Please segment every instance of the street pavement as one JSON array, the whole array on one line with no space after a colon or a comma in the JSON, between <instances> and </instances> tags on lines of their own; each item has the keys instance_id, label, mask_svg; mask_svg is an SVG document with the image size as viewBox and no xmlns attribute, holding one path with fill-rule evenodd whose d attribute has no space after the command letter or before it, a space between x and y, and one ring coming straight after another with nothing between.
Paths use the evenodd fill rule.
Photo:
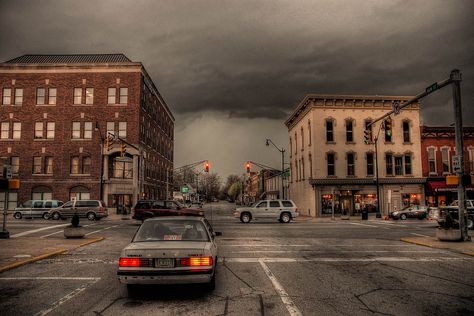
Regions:
<instances>
[{"instance_id":1,"label":"street pavement","mask_svg":"<svg viewBox=\"0 0 474 316\"><path fill-rule=\"evenodd\" d=\"M0 267L60 249L66 250L60 254L32 262L0 273L0 309L3 315L280 315L361 315L374 314L397 315L474 315L474 257L461 253L455 249L442 249L401 241L402 237L429 240L434 238L436 224L429 220L385 221L373 218L365 221L355 218L340 220L301 218L289 224L282 224L276 221L253 222L244 225L231 216L235 206L226 202L205 204L206 216L213 224L215 230L224 233L218 239L220 259L218 269L216 290L207 293L201 286L146 286L130 297L125 286L117 281L116 272L120 250L127 245L140 223L114 216L98 222L80 221L87 231L86 239L67 242L62 234L62 229L67 222L38 220L8 220L11 240L0 240L0 247L5 254L0 254ZM471 242L462 247L469 249Z\"/></svg>"}]
</instances>

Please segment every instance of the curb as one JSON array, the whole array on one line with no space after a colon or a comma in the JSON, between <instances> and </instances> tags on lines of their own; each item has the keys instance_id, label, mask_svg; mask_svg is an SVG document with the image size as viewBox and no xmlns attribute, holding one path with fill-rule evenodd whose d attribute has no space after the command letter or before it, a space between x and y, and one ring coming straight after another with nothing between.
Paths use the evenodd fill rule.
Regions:
<instances>
[{"instance_id":1,"label":"curb","mask_svg":"<svg viewBox=\"0 0 474 316\"><path fill-rule=\"evenodd\" d=\"M434 248L433 245L421 242L413 241L402 237L401 239L400 237L400 241L402 241L408 243L414 244L422 246Z\"/></svg>"},{"instance_id":2,"label":"curb","mask_svg":"<svg viewBox=\"0 0 474 316\"><path fill-rule=\"evenodd\" d=\"M474 253L462 252L460 253L465 255L474 257Z\"/></svg>"},{"instance_id":3,"label":"curb","mask_svg":"<svg viewBox=\"0 0 474 316\"><path fill-rule=\"evenodd\" d=\"M44 254L21 261L1 267L0 268L0 273L17 268L21 266L41 260L55 256L63 253L69 250L73 250L105 239L104 237L98 237L98 238L82 243L77 247L69 249L60 249L53 252L48 253Z\"/></svg>"}]
</instances>

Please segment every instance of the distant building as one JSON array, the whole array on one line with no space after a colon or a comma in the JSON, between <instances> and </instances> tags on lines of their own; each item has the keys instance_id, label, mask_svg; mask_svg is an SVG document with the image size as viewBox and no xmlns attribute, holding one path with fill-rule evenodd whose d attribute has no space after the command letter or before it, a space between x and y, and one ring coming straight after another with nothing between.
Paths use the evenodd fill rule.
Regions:
<instances>
[{"instance_id":1,"label":"distant building","mask_svg":"<svg viewBox=\"0 0 474 316\"><path fill-rule=\"evenodd\" d=\"M0 90L1 112L0 156L13 166L14 177L21 179L21 190L11 193L10 199L19 203L31 199L57 199L65 201L72 199L104 199L109 206L122 205L131 206L140 198L164 198L173 174L174 130L174 117L141 62L132 62L124 54L94 54L90 55L25 55L0 64ZM111 150L107 148L105 141L107 135L116 135ZM121 144L126 145L126 155L121 156Z\"/></svg>"},{"instance_id":2,"label":"distant building","mask_svg":"<svg viewBox=\"0 0 474 316\"><path fill-rule=\"evenodd\" d=\"M302 214L318 217L331 214L334 203L336 213L357 214L365 209L375 212L377 204L376 173L376 155L373 143L364 144L364 131L367 124L391 110L394 102L403 102L410 97L394 96L328 95L308 94L304 98L285 122L288 129L291 178L290 179L290 195ZM380 184L380 202L382 214L413 204L424 204L423 187L425 180L422 176L420 148L419 104L413 104L391 119L391 130L380 130L378 145L378 165ZM379 122L372 126L373 137L377 135L381 124Z\"/></svg>"},{"instance_id":3,"label":"distant building","mask_svg":"<svg viewBox=\"0 0 474 316\"><path fill-rule=\"evenodd\" d=\"M423 176L427 177L426 190L426 200L429 205L436 206L441 206L450 204L453 200L457 199L457 185L446 185L446 175L453 175L452 165L453 157L456 153L455 134L454 127L441 126L421 126L421 152ZM464 127L463 133L464 147L464 173L474 175L474 127ZM474 199L474 186L466 186L467 199Z\"/></svg>"}]
</instances>

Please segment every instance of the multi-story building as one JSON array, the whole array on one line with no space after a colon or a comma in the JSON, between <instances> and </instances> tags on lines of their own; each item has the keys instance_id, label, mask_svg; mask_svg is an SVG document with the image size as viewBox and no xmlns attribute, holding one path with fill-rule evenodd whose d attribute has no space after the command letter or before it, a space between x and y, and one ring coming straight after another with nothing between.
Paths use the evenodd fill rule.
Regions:
<instances>
[{"instance_id":1,"label":"multi-story building","mask_svg":"<svg viewBox=\"0 0 474 316\"><path fill-rule=\"evenodd\" d=\"M427 178L426 189L425 187L427 205L442 206L450 203L457 198L457 185L446 185L446 175L453 175L452 165L453 157L456 153L455 134L454 127L425 126L421 126L421 152L423 176ZM463 127L464 151L464 168L465 174L474 175L474 127ZM474 186L471 185L466 187L466 197L469 199L474 199Z\"/></svg>"},{"instance_id":2,"label":"multi-story building","mask_svg":"<svg viewBox=\"0 0 474 316\"><path fill-rule=\"evenodd\" d=\"M132 62L124 54L97 54L93 55L25 55L0 64L0 156L13 166L13 175L21 180L20 191L11 193L10 200L21 202L30 199L104 199L109 206L122 205L129 206L134 204L139 197L162 198L167 194L168 182L172 180L174 137L174 117L141 62ZM108 134L115 138L111 147L105 145ZM122 144L126 146L126 155L121 154Z\"/></svg>"},{"instance_id":3,"label":"multi-story building","mask_svg":"<svg viewBox=\"0 0 474 316\"><path fill-rule=\"evenodd\" d=\"M412 204L424 204L423 187L425 180L422 175L420 149L419 104L414 104L406 108L398 115L391 118L387 125L391 127L382 131L380 121L371 126L373 138L368 144L364 144L364 131L367 124L391 110L394 102L403 102L410 97L394 96L328 95L309 94L302 100L285 123L289 133L289 147L291 176L290 181L290 195L302 213L313 216L322 216L331 213L333 204L336 213L356 214L365 209L376 212L377 202L376 172L378 164L381 213L386 215L390 211ZM375 152L374 140L378 135L377 152Z\"/></svg>"}]
</instances>

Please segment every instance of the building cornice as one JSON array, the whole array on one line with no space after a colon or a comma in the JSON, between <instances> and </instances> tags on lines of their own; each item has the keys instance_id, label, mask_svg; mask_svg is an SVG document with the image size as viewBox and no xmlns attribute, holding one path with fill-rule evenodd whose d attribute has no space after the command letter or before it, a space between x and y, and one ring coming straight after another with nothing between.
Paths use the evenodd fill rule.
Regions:
<instances>
[{"instance_id":1,"label":"building cornice","mask_svg":"<svg viewBox=\"0 0 474 316\"><path fill-rule=\"evenodd\" d=\"M98 72L140 72L143 66L141 63L133 62L128 63L107 63L93 64L89 63L67 64L8 64L6 63L0 64L0 73L5 74L51 73L82 73L87 72L91 73Z\"/></svg>"}]
</instances>

